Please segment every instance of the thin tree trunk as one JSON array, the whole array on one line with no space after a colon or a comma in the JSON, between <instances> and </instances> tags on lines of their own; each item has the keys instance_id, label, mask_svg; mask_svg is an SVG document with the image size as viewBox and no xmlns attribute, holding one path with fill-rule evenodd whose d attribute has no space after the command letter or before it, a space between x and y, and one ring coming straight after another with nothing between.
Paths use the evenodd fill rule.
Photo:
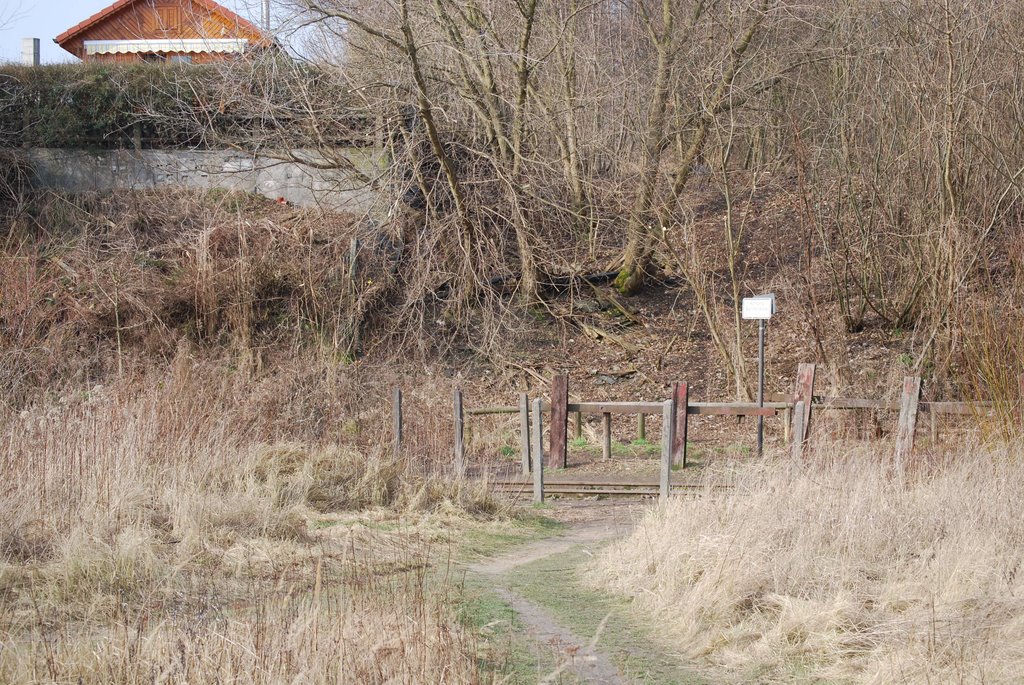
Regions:
<instances>
[{"instance_id":1,"label":"thin tree trunk","mask_svg":"<svg viewBox=\"0 0 1024 685\"><path fill-rule=\"evenodd\" d=\"M624 294L634 294L641 289L652 259L656 242L661 234L661 227L653 225L652 214L664 136L664 116L668 97L667 80L672 64L664 74L666 81L662 82L663 70L662 58L664 53L660 50L652 105L652 115L645 138L645 162L640 181L640 189L627 228L627 243L622 267L614 284ZM678 199L692 173L693 164L704 148L713 119L723 108L727 108L726 100L743 58L763 20L769 0L762 0L758 9L758 15L733 48L729 62L678 164L672 188L672 197Z\"/></svg>"},{"instance_id":2,"label":"thin tree trunk","mask_svg":"<svg viewBox=\"0 0 1024 685\"><path fill-rule=\"evenodd\" d=\"M530 77L529 54L538 0L530 0L522 6L522 12L525 23L520 41L516 66L516 83L517 87L512 136L512 185L514 222L521 273L519 296L524 303L531 304L536 300L537 294L536 262L534 257L531 238L525 215L520 204L518 194L525 184L525 180L522 175L522 150L525 131Z\"/></svg>"},{"instance_id":3,"label":"thin tree trunk","mask_svg":"<svg viewBox=\"0 0 1024 685\"><path fill-rule=\"evenodd\" d=\"M652 226L652 210L665 135L666 114L669 95L669 82L676 50L672 22L671 0L663 0L664 31L657 45L658 56L647 127L644 137L644 158L637 196L626 227L627 243L624 254L624 262L614 283L615 287L624 295L633 295L641 289L654 248L652 233L659 228Z\"/></svg>"},{"instance_id":4,"label":"thin tree trunk","mask_svg":"<svg viewBox=\"0 0 1024 685\"><path fill-rule=\"evenodd\" d=\"M425 126L432 151L439 162L455 204L458 225L460 232L460 245L463 251L465 272L467 276L475 276L475 233L467 211L464 196L455 165L445 150L434 118L425 77L418 59L418 51L409 20L408 0L401 0L402 33L405 40L405 51L409 60L417 90L417 107ZM471 287L473 283L466 283L467 287Z\"/></svg>"}]
</instances>

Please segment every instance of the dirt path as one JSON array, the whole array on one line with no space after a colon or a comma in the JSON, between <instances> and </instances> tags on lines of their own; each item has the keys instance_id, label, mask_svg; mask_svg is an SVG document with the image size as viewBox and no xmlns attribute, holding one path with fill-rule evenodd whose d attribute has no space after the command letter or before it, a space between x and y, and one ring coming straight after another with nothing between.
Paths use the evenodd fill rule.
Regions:
<instances>
[{"instance_id":1,"label":"dirt path","mask_svg":"<svg viewBox=\"0 0 1024 685\"><path fill-rule=\"evenodd\" d=\"M501 556L470 565L471 572L494 579L496 593L513 608L519 620L527 627L531 637L539 643L555 646L562 656L558 667L539 682L544 683L556 682L560 674L567 671L572 673L583 682L604 685L626 685L630 682L622 676L610 657L596 647L604 622L596 628L594 638L588 639L580 636L563 626L547 609L515 592L503 578L518 567L566 552L578 546L596 546L605 541L627 534L633 528L629 509L618 507L595 508L586 517L595 519L573 524L560 536L523 545ZM570 512L570 520L580 512Z\"/></svg>"}]
</instances>

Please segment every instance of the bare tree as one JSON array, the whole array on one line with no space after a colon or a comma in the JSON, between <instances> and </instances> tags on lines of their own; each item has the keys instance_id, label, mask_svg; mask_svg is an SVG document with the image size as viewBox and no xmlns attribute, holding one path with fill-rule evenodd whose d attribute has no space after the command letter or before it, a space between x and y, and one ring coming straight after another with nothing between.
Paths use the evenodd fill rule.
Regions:
<instances>
[{"instance_id":1,"label":"bare tree","mask_svg":"<svg viewBox=\"0 0 1024 685\"><path fill-rule=\"evenodd\" d=\"M739 396L749 385L737 312L740 299L751 287L745 244L759 193L775 192L797 202L801 234L806 237L799 286L813 303L814 328L823 338L837 318L848 333L874 325L910 332L918 368L939 358L953 360L964 326L963 295L984 285L995 239L1010 232L1020 214L1024 182L1024 127L1019 84L1021 52L1012 27L1024 26L1023 10L1012 3L920 0L851 2L767 0L574 0L558 3L542 0L292 0L297 23L313 33L307 61L268 56L218 67L221 77L203 80L199 71L173 71L162 88L181 108L143 114L193 122L189 140L198 145L229 146L345 172L378 189L382 200L366 236L388 246L394 262L387 285L394 333L435 326L486 347L542 296L552 281L613 272L620 292L635 294L661 266L683 278ZM710 192L724 208L714 221L692 221L694 198ZM379 153L369 165L353 158L353 146Z\"/></svg>"}]
</instances>

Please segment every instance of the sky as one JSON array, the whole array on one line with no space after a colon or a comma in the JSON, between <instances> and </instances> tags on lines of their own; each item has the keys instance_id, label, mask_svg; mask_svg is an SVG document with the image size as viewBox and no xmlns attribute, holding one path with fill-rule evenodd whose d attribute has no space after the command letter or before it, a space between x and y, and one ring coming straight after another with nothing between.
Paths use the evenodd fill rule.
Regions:
<instances>
[{"instance_id":1,"label":"sky","mask_svg":"<svg viewBox=\"0 0 1024 685\"><path fill-rule=\"evenodd\" d=\"M21 58L21 39L25 37L41 38L41 59L42 63L73 62L79 61L55 44L52 38L111 4L116 0L0 0L0 62L18 62ZM257 0L218 0L222 5L259 24L260 4Z\"/></svg>"}]
</instances>

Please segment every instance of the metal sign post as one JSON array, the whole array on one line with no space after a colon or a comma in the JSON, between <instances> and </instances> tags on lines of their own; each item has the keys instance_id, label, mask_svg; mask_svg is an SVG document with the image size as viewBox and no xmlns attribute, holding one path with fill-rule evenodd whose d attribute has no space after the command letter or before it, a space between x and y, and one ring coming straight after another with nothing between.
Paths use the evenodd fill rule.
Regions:
<instances>
[{"instance_id":1,"label":"metal sign post","mask_svg":"<svg viewBox=\"0 0 1024 685\"><path fill-rule=\"evenodd\" d=\"M765 366L764 360L765 352L765 338L766 320L762 318L759 322L759 373L758 396L757 400L759 408L763 408L764 404ZM762 454L763 450L763 429L764 417L760 415L757 418L757 454L759 458Z\"/></svg>"},{"instance_id":2,"label":"metal sign post","mask_svg":"<svg viewBox=\"0 0 1024 685\"><path fill-rule=\"evenodd\" d=\"M748 298L744 298L742 302L742 319L759 320L759 376L757 401L759 409L764 407L765 367L765 341L766 323L775 312L775 294L769 294ZM757 456L761 457L763 450L763 427L764 417L760 415L757 418Z\"/></svg>"}]
</instances>

